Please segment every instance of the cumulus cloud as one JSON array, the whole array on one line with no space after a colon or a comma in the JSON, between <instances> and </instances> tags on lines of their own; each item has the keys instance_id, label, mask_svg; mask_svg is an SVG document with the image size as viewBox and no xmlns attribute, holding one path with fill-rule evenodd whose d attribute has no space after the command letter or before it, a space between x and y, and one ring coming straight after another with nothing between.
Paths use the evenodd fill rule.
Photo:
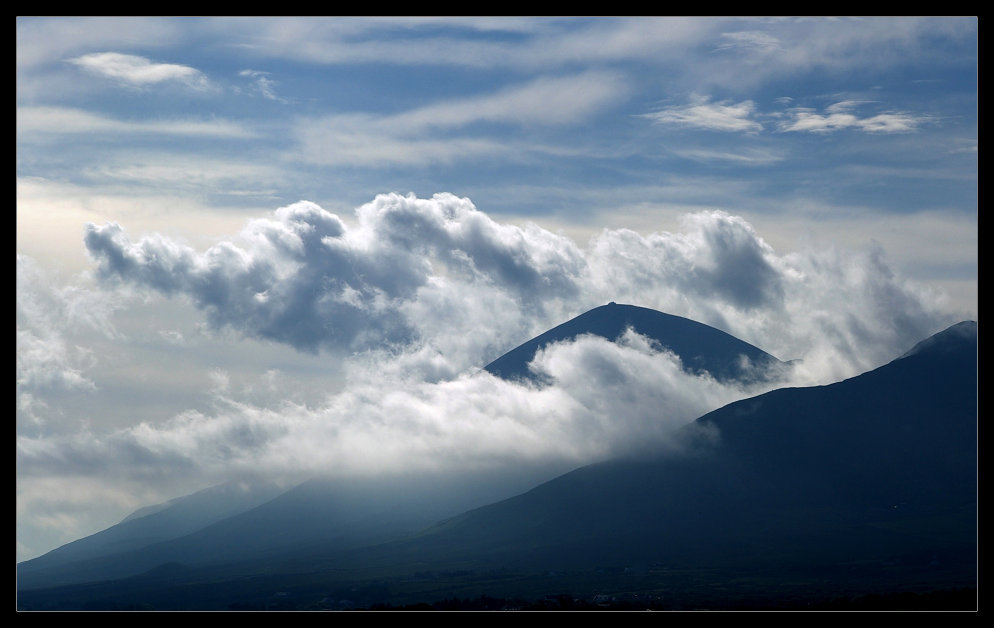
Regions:
<instances>
[{"instance_id":1,"label":"cumulus cloud","mask_svg":"<svg viewBox=\"0 0 994 628\"><path fill-rule=\"evenodd\" d=\"M203 73L189 66L165 63L156 63L144 57L112 52L101 52L88 54L73 58L67 61L93 74L114 80L128 86L141 88L161 83L178 83L197 90L206 90L212 85Z\"/></svg>"},{"instance_id":2,"label":"cumulus cloud","mask_svg":"<svg viewBox=\"0 0 994 628\"><path fill-rule=\"evenodd\" d=\"M533 226L523 228L497 224L467 201L448 194L422 199L394 194L381 196L356 210L358 225L350 230L341 219L312 203L302 202L277 210L272 218L251 221L241 234L241 243L222 242L201 253L160 236L148 236L133 244L119 225L87 225L85 239L87 250L100 263L101 276L119 278L169 295L180 294L191 297L215 327L230 327L251 336L283 342L309 352L325 346L358 351L385 345L416 341L418 331L403 313L422 290L430 293L442 282L492 285L541 310L544 298L576 295L575 279L584 261L579 250L571 241Z\"/></svg>"},{"instance_id":3,"label":"cumulus cloud","mask_svg":"<svg viewBox=\"0 0 994 628\"><path fill-rule=\"evenodd\" d=\"M728 101L713 103L706 98L696 98L693 103L685 106L669 107L643 116L657 124L670 125L682 127L697 128L715 131L756 133L762 130L762 124L752 119L755 112L755 104L749 100L736 103Z\"/></svg>"},{"instance_id":4,"label":"cumulus cloud","mask_svg":"<svg viewBox=\"0 0 994 628\"><path fill-rule=\"evenodd\" d=\"M889 358L901 343L911 344L938 329L942 321L936 298L894 274L881 251L814 251L779 254L743 219L717 210L686 215L680 233L641 234L625 229L605 230L583 249L567 238L532 225L520 226L497 223L466 199L442 193L429 199L387 193L358 208L350 224L310 202L295 203L248 223L237 240L223 241L202 252L154 233L133 242L120 224L87 225L85 242L102 278L190 299L213 327L290 345L302 351L367 352L388 348L397 362L433 378L450 377L473 365L479 367L520 342L590 308L612 300L652 307L719 327L785 359L807 356L827 334L836 341L833 373L852 373Z\"/></svg>"}]
</instances>

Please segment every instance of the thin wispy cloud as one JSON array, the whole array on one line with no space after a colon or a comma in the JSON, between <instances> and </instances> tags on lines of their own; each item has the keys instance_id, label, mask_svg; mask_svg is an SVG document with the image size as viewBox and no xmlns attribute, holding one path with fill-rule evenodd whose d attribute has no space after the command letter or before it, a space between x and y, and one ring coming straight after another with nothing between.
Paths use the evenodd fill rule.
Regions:
<instances>
[{"instance_id":1,"label":"thin wispy cloud","mask_svg":"<svg viewBox=\"0 0 994 628\"><path fill-rule=\"evenodd\" d=\"M154 62L144 57L112 52L93 53L70 59L68 61L95 75L114 80L122 84L134 87L145 87L162 83L177 83L196 90L205 90L211 88L211 83L203 73L196 69L186 65Z\"/></svg>"},{"instance_id":2,"label":"thin wispy cloud","mask_svg":"<svg viewBox=\"0 0 994 628\"><path fill-rule=\"evenodd\" d=\"M533 124L549 125L574 124L607 106L624 98L631 89L620 75L606 71L559 77L544 77L482 96L435 104L393 116L386 120L385 125L411 130L435 127L447 128L461 127L478 122L495 122L525 126Z\"/></svg>"},{"instance_id":3,"label":"thin wispy cloud","mask_svg":"<svg viewBox=\"0 0 994 628\"><path fill-rule=\"evenodd\" d=\"M360 164L369 165L449 163L459 159L498 155L511 158L514 153L536 146L533 142L497 140L465 129L479 123L492 123L510 126L514 130L566 126L579 123L624 98L630 88L616 73L598 72L573 76L541 78L481 96L444 101L392 115L344 114L315 119L301 119L296 126L296 136L300 145L293 158L328 164Z\"/></svg>"},{"instance_id":4,"label":"thin wispy cloud","mask_svg":"<svg viewBox=\"0 0 994 628\"><path fill-rule=\"evenodd\" d=\"M753 119L756 112L755 104L751 101L743 101L736 103L729 101L711 102L706 98L697 98L693 104L670 107L643 115L655 124L714 131L731 132L756 133L763 129L762 124Z\"/></svg>"},{"instance_id":5,"label":"thin wispy cloud","mask_svg":"<svg viewBox=\"0 0 994 628\"><path fill-rule=\"evenodd\" d=\"M737 150L727 150L697 149L689 148L672 151L677 155L683 158L707 163L723 162L755 166L763 166L777 163L786 158L782 152L774 150L755 149Z\"/></svg>"},{"instance_id":6,"label":"thin wispy cloud","mask_svg":"<svg viewBox=\"0 0 994 628\"><path fill-rule=\"evenodd\" d=\"M757 51L766 53L775 51L781 48L781 42L776 37L769 33L762 31L738 31L740 32L721 33L720 40L715 50L728 51Z\"/></svg>"},{"instance_id":7,"label":"thin wispy cloud","mask_svg":"<svg viewBox=\"0 0 994 628\"><path fill-rule=\"evenodd\" d=\"M656 124L682 128L689 128L720 132L739 132L755 134L766 129L756 118L761 116L776 118L789 117L776 125L777 129L784 132L798 132L827 133L844 129L852 129L872 133L913 133L930 120L929 116L912 114L905 112L885 112L870 116L861 117L852 111L868 101L844 100L826 107L824 115L816 113L814 109L802 107L793 107L784 112L760 113L752 100L735 103L730 101L714 103L707 98L697 97L693 104L669 107L642 116ZM777 98L778 103L788 105L793 101L788 97Z\"/></svg>"},{"instance_id":8,"label":"thin wispy cloud","mask_svg":"<svg viewBox=\"0 0 994 628\"><path fill-rule=\"evenodd\" d=\"M239 76L252 79L255 91L267 99L285 104L289 101L277 95L275 90L277 82L269 77L270 73L262 71L246 69L239 72Z\"/></svg>"},{"instance_id":9,"label":"thin wispy cloud","mask_svg":"<svg viewBox=\"0 0 994 628\"><path fill-rule=\"evenodd\" d=\"M850 111L862 103L855 101L844 101L825 107L826 114L822 115L809 108L795 108L788 111L789 120L781 122L778 128L785 132L797 132L828 133L845 129L852 129L872 133L908 133L917 131L921 126L929 121L928 116L917 116L903 112L887 112L865 117L860 117Z\"/></svg>"},{"instance_id":10,"label":"thin wispy cloud","mask_svg":"<svg viewBox=\"0 0 994 628\"><path fill-rule=\"evenodd\" d=\"M17 126L21 138L36 136L56 136L66 134L140 134L214 137L218 138L245 139L255 137L256 133L233 121L221 119L200 119L192 118L165 120L121 120L79 109L53 106L18 107L16 114Z\"/></svg>"}]
</instances>

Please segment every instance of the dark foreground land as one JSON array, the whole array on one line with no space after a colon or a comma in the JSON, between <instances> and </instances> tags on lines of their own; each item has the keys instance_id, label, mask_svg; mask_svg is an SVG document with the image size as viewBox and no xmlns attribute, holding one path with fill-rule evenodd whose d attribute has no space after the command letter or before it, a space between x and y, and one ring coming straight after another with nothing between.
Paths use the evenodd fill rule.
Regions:
<instances>
[{"instance_id":1,"label":"dark foreground land","mask_svg":"<svg viewBox=\"0 0 994 628\"><path fill-rule=\"evenodd\" d=\"M944 573L941 564L896 564L842 565L833 570L766 573L751 571L732 573L714 569L672 569L661 566L645 569L610 567L589 572L536 574L499 570L491 572L460 571L428 572L355 581L330 572L248 576L228 578L216 573L190 573L187 580L170 577L167 586L154 573L131 579L19 593L18 610L31 611L90 610L336 611L514 611L699 611L978 611L976 583L954 572Z\"/></svg>"}]
</instances>

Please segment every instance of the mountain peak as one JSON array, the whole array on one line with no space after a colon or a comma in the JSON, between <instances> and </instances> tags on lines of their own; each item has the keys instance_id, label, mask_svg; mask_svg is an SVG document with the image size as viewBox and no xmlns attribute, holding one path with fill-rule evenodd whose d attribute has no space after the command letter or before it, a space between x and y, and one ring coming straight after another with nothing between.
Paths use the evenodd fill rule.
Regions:
<instances>
[{"instance_id":1,"label":"mountain peak","mask_svg":"<svg viewBox=\"0 0 994 628\"><path fill-rule=\"evenodd\" d=\"M782 372L786 364L758 348L713 327L685 318L634 305L620 304L613 302L592 309L520 345L484 367L489 372L504 379L537 381L528 367L538 351L553 343L573 340L582 335L595 335L614 342L630 328L676 354L682 362L686 371L693 374L706 373L720 381L748 382L768 379L771 374Z\"/></svg>"},{"instance_id":2,"label":"mountain peak","mask_svg":"<svg viewBox=\"0 0 994 628\"><path fill-rule=\"evenodd\" d=\"M962 321L943 330L918 343L897 359L902 359L914 355L926 353L947 353L959 347L971 344L976 345L978 337L978 325L976 321Z\"/></svg>"}]
</instances>

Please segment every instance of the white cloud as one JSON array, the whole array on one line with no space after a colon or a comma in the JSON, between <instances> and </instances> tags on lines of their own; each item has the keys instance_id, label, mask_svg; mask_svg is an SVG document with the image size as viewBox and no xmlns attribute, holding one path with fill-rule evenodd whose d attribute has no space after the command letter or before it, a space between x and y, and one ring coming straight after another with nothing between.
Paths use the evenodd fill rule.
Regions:
<instances>
[{"instance_id":1,"label":"white cloud","mask_svg":"<svg viewBox=\"0 0 994 628\"><path fill-rule=\"evenodd\" d=\"M669 107L643 116L658 124L718 131L755 133L762 130L762 125L753 119L756 104L749 100L736 103L727 102L711 103L705 98L696 98L693 104L677 107Z\"/></svg>"},{"instance_id":2,"label":"white cloud","mask_svg":"<svg viewBox=\"0 0 994 628\"><path fill-rule=\"evenodd\" d=\"M727 151L707 149L680 148L673 151L676 155L684 158L704 162L726 162L740 165L757 166L765 166L783 161L786 157L783 152L769 149L725 150Z\"/></svg>"},{"instance_id":3,"label":"white cloud","mask_svg":"<svg viewBox=\"0 0 994 628\"><path fill-rule=\"evenodd\" d=\"M271 218L250 221L237 241L220 242L203 253L159 235L146 236L134 243L117 224L87 227L86 244L104 278L122 281L166 294L189 296L215 329L232 329L251 337L274 340L304 351L356 351L390 344L439 377L497 357L499 339L539 332L576 313L577 302L595 306L612 300L643 305L715 325L786 358L803 356L820 336L866 335L865 329L879 329L879 337L839 344L833 373L854 372L887 358L896 344L913 342L934 331L941 317L932 298L893 274L880 252L823 258L823 253L778 255L743 219L712 210L686 216L682 233L639 234L626 229L606 230L582 250L570 240L533 225L521 227L496 223L467 200L444 194L429 199L386 194L357 209L355 227L311 203L301 202L278 210ZM473 351L459 350L450 334L466 338ZM483 324L489 334L473 332Z\"/></svg>"},{"instance_id":4,"label":"white cloud","mask_svg":"<svg viewBox=\"0 0 994 628\"><path fill-rule=\"evenodd\" d=\"M431 105L391 117L386 124L409 130L436 127L445 128L460 127L477 122L498 122L522 125L540 124L547 125L572 124L625 97L629 89L619 75L605 72L593 72L581 75L538 78L524 85L513 86L488 95Z\"/></svg>"},{"instance_id":5,"label":"white cloud","mask_svg":"<svg viewBox=\"0 0 994 628\"><path fill-rule=\"evenodd\" d=\"M848 112L863 103L855 101L843 101L826 107L827 115L821 115L808 108L796 108L787 112L791 119L780 123L780 130L786 132L803 132L826 133L848 128L873 133L903 133L917 131L920 126L930 119L925 116L917 116L901 112L888 112L862 118L855 114Z\"/></svg>"},{"instance_id":6,"label":"white cloud","mask_svg":"<svg viewBox=\"0 0 994 628\"><path fill-rule=\"evenodd\" d=\"M239 24L245 37L244 47L251 53L328 64L378 62L382 63L528 69L547 68L632 59L656 59L661 54L682 50L719 26L714 21L679 18L619 18L586 20L578 18L541 18L528 20L445 18L389 19L335 18L240 20ZM516 33L520 36L513 41L477 37L480 31ZM425 35L425 31L439 25L447 27L444 34ZM227 20L214 21L217 27L231 28Z\"/></svg>"},{"instance_id":7,"label":"white cloud","mask_svg":"<svg viewBox=\"0 0 994 628\"><path fill-rule=\"evenodd\" d=\"M930 117L901 112L886 112L862 118L850 111L865 103L860 101L846 100L826 107L826 115L817 114L811 108L796 107L788 110L785 114L777 113L775 117L786 115L790 119L779 122L778 129L784 132L802 132L825 133L849 128L871 133L900 133L917 131L920 126L929 121ZM696 97L693 104L666 108L642 116L658 124L715 131L757 133L763 130L763 125L754 119L758 115L753 101L710 103L708 98ZM778 102L789 104L790 99L780 98Z\"/></svg>"},{"instance_id":8,"label":"white cloud","mask_svg":"<svg viewBox=\"0 0 994 628\"><path fill-rule=\"evenodd\" d=\"M516 157L523 150L536 150L536 144L523 144L463 130L476 123L496 123L525 129L576 124L626 97L629 88L619 75L606 72L592 72L573 76L541 78L489 94L441 102L391 115L343 114L299 120L294 131L299 144L291 157L318 163L375 166L381 165L451 163L457 160L482 156Z\"/></svg>"},{"instance_id":9,"label":"white cloud","mask_svg":"<svg viewBox=\"0 0 994 628\"><path fill-rule=\"evenodd\" d=\"M191 33L188 22L174 21L160 18L122 17L55 18L19 17L17 21L17 68L31 68L63 59L68 55L88 49L114 47L157 47L182 42L185 36Z\"/></svg>"},{"instance_id":10,"label":"white cloud","mask_svg":"<svg viewBox=\"0 0 994 628\"><path fill-rule=\"evenodd\" d=\"M414 332L401 314L400 306L416 297L418 290L429 285L435 263L466 282L495 284L529 303L539 291L558 296L575 290L572 277L583 260L571 242L538 229L498 225L464 199L442 194L428 200L385 194L357 210L358 228L349 230L341 220L312 203L303 202L278 210L273 219L253 220L242 233L243 246L224 241L201 254L156 235L132 244L118 225L88 226L85 243L106 277L117 277L169 294L189 294L215 326L235 328L251 335L285 342L305 351L325 345L359 349L388 342L410 342Z\"/></svg>"},{"instance_id":11,"label":"white cloud","mask_svg":"<svg viewBox=\"0 0 994 628\"><path fill-rule=\"evenodd\" d=\"M116 306L99 293L77 287L58 289L49 286L49 279L31 258L17 254L16 307L16 387L19 425L25 421L40 425L45 423L50 410L44 400L55 394L95 391L97 387L87 373L95 362L90 350L72 340L69 334L74 331L111 338L119 337L109 318Z\"/></svg>"},{"instance_id":12,"label":"white cloud","mask_svg":"<svg viewBox=\"0 0 994 628\"><path fill-rule=\"evenodd\" d=\"M285 104L289 101L277 95L275 89L277 82L270 78L270 73L263 71L246 69L239 72L239 76L246 77L254 80L253 84L256 90L264 97L271 100Z\"/></svg>"},{"instance_id":13,"label":"white cloud","mask_svg":"<svg viewBox=\"0 0 994 628\"><path fill-rule=\"evenodd\" d=\"M554 461L572 465L630 452L654 444L664 444L674 431L708 409L742 396L744 391L686 374L671 354L656 351L635 335L618 344L591 336L548 348L536 358L537 368L555 380L558 386L538 389L507 382L481 371L434 383L418 381L394 369L371 363L354 370L349 387L314 408L287 403L275 408L260 407L229 397L225 375L215 375L225 402L214 413L187 412L162 425L142 424L106 435L86 434L43 440L21 436L17 442L22 474L29 479L54 470L83 477L127 471L131 479L223 478L246 472L267 473L275 477L298 477L321 473L366 474L425 471L464 471ZM612 372L610 382L602 379L606 371ZM590 381L603 381L593 388Z\"/></svg>"},{"instance_id":14,"label":"white cloud","mask_svg":"<svg viewBox=\"0 0 994 628\"><path fill-rule=\"evenodd\" d=\"M123 121L78 109L52 106L26 106L17 108L16 117L18 140L24 140L36 136L54 136L66 134L144 134L212 137L237 139L252 138L256 135L237 123L222 119L204 120L188 119L134 121Z\"/></svg>"},{"instance_id":15,"label":"white cloud","mask_svg":"<svg viewBox=\"0 0 994 628\"><path fill-rule=\"evenodd\" d=\"M67 60L93 74L115 80L123 84L134 87L144 87L161 83L178 83L197 90L205 90L211 88L211 83L203 73L191 67L177 64L157 63L140 56L110 52L88 54Z\"/></svg>"},{"instance_id":16,"label":"white cloud","mask_svg":"<svg viewBox=\"0 0 994 628\"><path fill-rule=\"evenodd\" d=\"M716 46L716 50L730 50L736 52L746 51L767 53L776 51L782 47L779 39L768 32L751 30L753 31L740 31L721 34L721 42Z\"/></svg>"}]
</instances>

